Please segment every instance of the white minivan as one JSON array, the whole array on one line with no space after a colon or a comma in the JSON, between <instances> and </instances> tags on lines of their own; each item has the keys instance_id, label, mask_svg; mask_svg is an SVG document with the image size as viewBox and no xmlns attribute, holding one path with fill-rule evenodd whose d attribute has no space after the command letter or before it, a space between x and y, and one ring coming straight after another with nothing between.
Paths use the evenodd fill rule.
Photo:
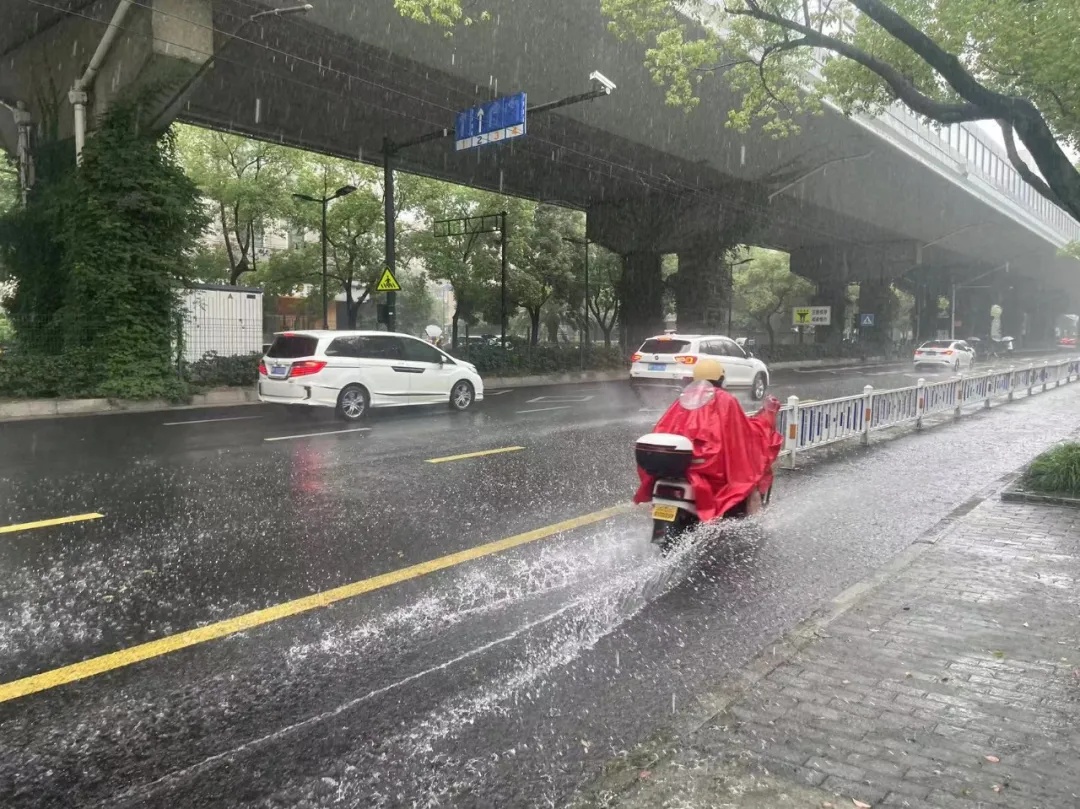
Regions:
<instances>
[{"instance_id":1,"label":"white minivan","mask_svg":"<svg viewBox=\"0 0 1080 809\"><path fill-rule=\"evenodd\" d=\"M370 408L446 403L453 409L461 411L484 398L483 382L474 365L455 358L426 342L405 334L375 331L327 331L312 330L279 333L259 365L258 395L262 402L296 406L309 413L311 407L332 407L344 420L355 421L364 417Z\"/></svg>"}]
</instances>

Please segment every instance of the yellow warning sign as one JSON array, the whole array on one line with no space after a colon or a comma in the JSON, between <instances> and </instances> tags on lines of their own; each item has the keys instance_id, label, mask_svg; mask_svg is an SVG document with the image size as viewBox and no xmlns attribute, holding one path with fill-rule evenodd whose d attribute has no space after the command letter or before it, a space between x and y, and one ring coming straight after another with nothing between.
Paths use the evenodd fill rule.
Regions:
<instances>
[{"instance_id":1,"label":"yellow warning sign","mask_svg":"<svg viewBox=\"0 0 1080 809\"><path fill-rule=\"evenodd\" d=\"M401 291L401 287L397 281L394 275L389 268L385 268L376 287L376 292L394 292Z\"/></svg>"}]
</instances>

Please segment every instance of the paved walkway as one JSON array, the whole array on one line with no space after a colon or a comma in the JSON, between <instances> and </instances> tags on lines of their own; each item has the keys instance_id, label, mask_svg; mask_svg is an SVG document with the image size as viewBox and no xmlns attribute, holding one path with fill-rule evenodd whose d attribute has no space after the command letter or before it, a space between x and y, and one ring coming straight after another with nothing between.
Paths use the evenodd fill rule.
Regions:
<instances>
[{"instance_id":1,"label":"paved walkway","mask_svg":"<svg viewBox=\"0 0 1080 809\"><path fill-rule=\"evenodd\" d=\"M715 706L706 722L673 740L655 739L617 763L582 796L585 806L658 807L910 807L914 809L977 809L981 807L1080 807L1080 510L1002 502L995 496L959 519L948 530L907 551L881 585L854 598L853 605L829 621L817 620L756 660L743 675L746 687L709 696Z\"/></svg>"}]
</instances>

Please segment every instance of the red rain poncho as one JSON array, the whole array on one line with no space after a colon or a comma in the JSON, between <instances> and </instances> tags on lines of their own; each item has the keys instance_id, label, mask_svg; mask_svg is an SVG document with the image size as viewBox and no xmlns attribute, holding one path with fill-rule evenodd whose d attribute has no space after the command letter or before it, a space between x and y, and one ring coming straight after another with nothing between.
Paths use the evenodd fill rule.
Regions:
<instances>
[{"instance_id":1,"label":"red rain poncho","mask_svg":"<svg viewBox=\"0 0 1080 809\"><path fill-rule=\"evenodd\" d=\"M773 483L772 466L779 454L783 438L776 432L775 421L780 402L771 396L761 411L749 418L735 397L704 380L689 385L655 425L654 432L682 435L693 441L695 462L688 473L700 519L706 521L719 517L741 502L756 488L764 495ZM641 484L634 498L635 503L651 502L655 478L638 468Z\"/></svg>"}]
</instances>

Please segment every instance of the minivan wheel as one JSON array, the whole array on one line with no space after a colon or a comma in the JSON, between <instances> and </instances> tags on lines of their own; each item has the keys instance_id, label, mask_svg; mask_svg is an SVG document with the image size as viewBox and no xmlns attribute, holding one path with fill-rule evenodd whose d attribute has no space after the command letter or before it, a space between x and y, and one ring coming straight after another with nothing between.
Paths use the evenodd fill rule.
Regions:
<instances>
[{"instance_id":1,"label":"minivan wheel","mask_svg":"<svg viewBox=\"0 0 1080 809\"><path fill-rule=\"evenodd\" d=\"M353 422L361 420L367 413L369 406L369 399L367 391L361 386L356 384L351 384L342 389L339 395L336 410L338 416L346 421Z\"/></svg>"},{"instance_id":2,"label":"minivan wheel","mask_svg":"<svg viewBox=\"0 0 1080 809\"><path fill-rule=\"evenodd\" d=\"M753 400L760 400L764 398L767 388L767 382L764 374L759 372L754 378L751 393Z\"/></svg>"},{"instance_id":3,"label":"minivan wheel","mask_svg":"<svg viewBox=\"0 0 1080 809\"><path fill-rule=\"evenodd\" d=\"M467 381L463 380L456 383L451 390L450 399L450 407L454 410L459 411L463 411L469 408L473 402L475 397L473 386Z\"/></svg>"}]
</instances>

